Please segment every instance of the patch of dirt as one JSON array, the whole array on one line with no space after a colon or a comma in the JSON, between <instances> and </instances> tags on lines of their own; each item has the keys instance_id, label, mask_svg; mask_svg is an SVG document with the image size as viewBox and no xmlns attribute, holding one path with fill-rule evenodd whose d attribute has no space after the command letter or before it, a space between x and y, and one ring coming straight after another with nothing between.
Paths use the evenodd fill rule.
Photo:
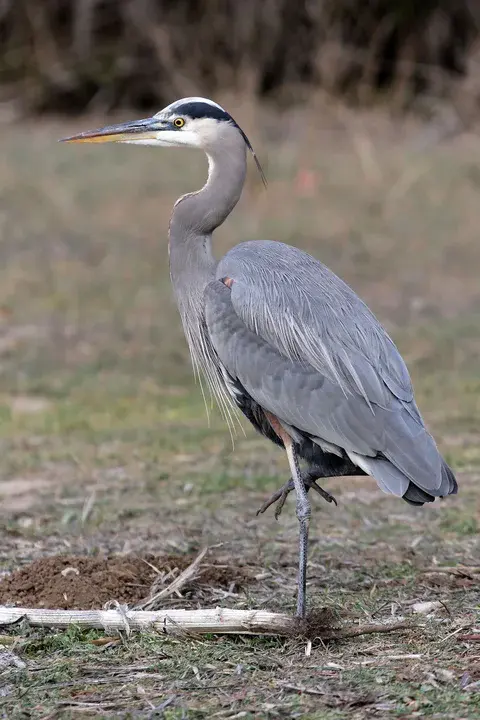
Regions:
<instances>
[{"instance_id":1,"label":"patch of dirt","mask_svg":"<svg viewBox=\"0 0 480 720\"><path fill-rule=\"evenodd\" d=\"M0 497L3 511L16 512L25 512L36 502L38 502L38 494L43 490L50 488L53 483L51 480L41 476L30 476L28 477L16 477L9 480L2 480L0 483Z\"/></svg>"},{"instance_id":2,"label":"patch of dirt","mask_svg":"<svg viewBox=\"0 0 480 720\"><path fill-rule=\"evenodd\" d=\"M6 401L13 413L24 414L35 414L44 413L52 407L52 402L46 398L37 396L17 395L6 399Z\"/></svg>"},{"instance_id":3,"label":"patch of dirt","mask_svg":"<svg viewBox=\"0 0 480 720\"><path fill-rule=\"evenodd\" d=\"M57 556L41 558L3 578L0 582L0 603L28 607L41 607L55 609L99 609L107 602L114 600L131 606L148 597L153 583L158 588L167 585L193 562L195 555L138 556L126 555L105 557L71 556ZM244 569L225 565L206 564L200 566L197 576L189 581L188 588L206 584L228 588L233 583L240 585L250 577Z\"/></svg>"}]
</instances>

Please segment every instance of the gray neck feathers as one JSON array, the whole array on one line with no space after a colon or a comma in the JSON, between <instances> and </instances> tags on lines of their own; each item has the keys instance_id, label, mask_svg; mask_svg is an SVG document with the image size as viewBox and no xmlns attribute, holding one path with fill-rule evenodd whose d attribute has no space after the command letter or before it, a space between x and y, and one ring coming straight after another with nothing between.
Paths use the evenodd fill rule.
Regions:
<instances>
[{"instance_id":1,"label":"gray neck feathers","mask_svg":"<svg viewBox=\"0 0 480 720\"><path fill-rule=\"evenodd\" d=\"M195 368L202 370L211 385L212 360L210 348L203 329L203 296L206 285L214 278L216 265L211 246L211 234L228 216L238 201L244 184L246 169L246 145L239 132L232 125L227 125L215 139L214 147L206 148L209 164L208 180L200 191L188 194L179 199L175 205L170 222L169 239L170 273L176 299Z\"/></svg>"},{"instance_id":2,"label":"gray neck feathers","mask_svg":"<svg viewBox=\"0 0 480 720\"><path fill-rule=\"evenodd\" d=\"M172 281L179 306L190 295L202 294L205 287L214 274L215 264L211 247L211 234L228 216L236 204L241 194L246 174L246 148L245 143L239 132L232 126L227 126L217 141L215 147L206 149L209 163L208 181L200 191L188 194L179 199L175 205L170 222L169 239L170 271Z\"/></svg>"}]
</instances>

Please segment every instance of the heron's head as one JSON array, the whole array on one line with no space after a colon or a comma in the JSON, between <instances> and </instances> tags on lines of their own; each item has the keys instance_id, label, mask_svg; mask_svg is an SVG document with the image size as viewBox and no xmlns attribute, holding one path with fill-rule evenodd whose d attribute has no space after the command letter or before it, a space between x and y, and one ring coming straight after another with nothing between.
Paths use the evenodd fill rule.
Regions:
<instances>
[{"instance_id":1,"label":"heron's head","mask_svg":"<svg viewBox=\"0 0 480 720\"><path fill-rule=\"evenodd\" d=\"M213 101L198 96L175 101L152 117L108 126L62 139L64 142L87 143L104 143L109 142L150 145L164 147L190 147L203 149L206 153L213 153L217 150L226 149L230 143L243 142L252 154L264 180L264 175L253 149L246 135L226 110Z\"/></svg>"}]
</instances>

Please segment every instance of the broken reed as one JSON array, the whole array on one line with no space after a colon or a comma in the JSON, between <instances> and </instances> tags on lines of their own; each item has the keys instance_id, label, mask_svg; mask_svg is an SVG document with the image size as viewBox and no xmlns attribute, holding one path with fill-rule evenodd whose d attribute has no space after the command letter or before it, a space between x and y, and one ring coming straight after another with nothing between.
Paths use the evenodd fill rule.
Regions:
<instances>
[{"instance_id":1,"label":"broken reed","mask_svg":"<svg viewBox=\"0 0 480 720\"><path fill-rule=\"evenodd\" d=\"M385 633L412 629L415 625L407 621L360 625L356 624L335 628L331 627L332 617L324 611L313 612L304 621L285 614L271 612L264 610L245 610L221 608L189 610L183 609L173 609L154 611L143 611L131 610L117 603L115 609L103 610L61 610L38 608L19 608L0 606L0 627L7 628L25 619L33 627L58 628L79 627L85 629L102 629L108 634L121 632L128 636L133 631L154 630L164 635L182 636L191 636L217 634L234 634L267 636L271 635L298 638L320 638L324 640L336 640L368 634Z\"/></svg>"}]
</instances>

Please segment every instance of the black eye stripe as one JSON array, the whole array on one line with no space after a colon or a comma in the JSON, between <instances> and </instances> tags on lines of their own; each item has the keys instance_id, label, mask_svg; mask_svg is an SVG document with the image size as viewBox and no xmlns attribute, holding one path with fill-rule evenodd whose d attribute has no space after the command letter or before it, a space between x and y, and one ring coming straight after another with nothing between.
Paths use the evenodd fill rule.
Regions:
<instances>
[{"instance_id":1,"label":"black eye stripe","mask_svg":"<svg viewBox=\"0 0 480 720\"><path fill-rule=\"evenodd\" d=\"M244 132L231 116L231 115L219 107L202 102L191 102L187 103L184 103L172 109L177 113L192 119L200 119L207 118L231 123L238 129L245 141L249 149L252 150L250 142Z\"/></svg>"},{"instance_id":2,"label":"black eye stripe","mask_svg":"<svg viewBox=\"0 0 480 720\"><path fill-rule=\"evenodd\" d=\"M193 119L209 118L221 121L233 121L231 117L227 112L220 108L210 104L201 102L189 102L172 109L179 114L185 115Z\"/></svg>"},{"instance_id":3,"label":"black eye stripe","mask_svg":"<svg viewBox=\"0 0 480 720\"><path fill-rule=\"evenodd\" d=\"M263 170L248 138L244 132L231 116L224 110L220 107L201 101L183 102L180 101L169 106L169 110L172 114L177 113L192 119L210 118L218 121L229 122L240 132L248 148L252 154L265 186L266 180Z\"/></svg>"}]
</instances>

